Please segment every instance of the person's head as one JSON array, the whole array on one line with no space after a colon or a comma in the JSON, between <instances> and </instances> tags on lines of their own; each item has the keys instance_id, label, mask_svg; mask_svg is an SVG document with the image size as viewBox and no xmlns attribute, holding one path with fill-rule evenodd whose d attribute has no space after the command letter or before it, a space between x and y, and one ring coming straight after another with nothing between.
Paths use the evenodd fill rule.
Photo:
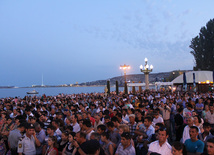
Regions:
<instances>
[{"instance_id":1,"label":"person's head","mask_svg":"<svg viewBox=\"0 0 214 155\"><path fill-rule=\"evenodd\" d=\"M89 119L85 119L84 121L83 119L83 124L82 125L84 126L82 126L84 130L86 130L92 126L92 125Z\"/></svg>"},{"instance_id":2,"label":"person's head","mask_svg":"<svg viewBox=\"0 0 214 155\"><path fill-rule=\"evenodd\" d=\"M54 136L49 136L48 139L48 146L51 147L56 147L57 143L57 138Z\"/></svg>"},{"instance_id":3,"label":"person's head","mask_svg":"<svg viewBox=\"0 0 214 155\"><path fill-rule=\"evenodd\" d=\"M68 132L65 131L64 133L63 131L61 137L62 141L68 141L68 136L69 136Z\"/></svg>"},{"instance_id":4,"label":"person's head","mask_svg":"<svg viewBox=\"0 0 214 155\"><path fill-rule=\"evenodd\" d=\"M33 135L35 131L35 128L33 124L28 124L26 128L26 135L29 136Z\"/></svg>"},{"instance_id":5,"label":"person's head","mask_svg":"<svg viewBox=\"0 0 214 155\"><path fill-rule=\"evenodd\" d=\"M111 121L106 124L107 125L107 129L110 131L113 131L114 127L114 123Z\"/></svg>"},{"instance_id":6,"label":"person's head","mask_svg":"<svg viewBox=\"0 0 214 155\"><path fill-rule=\"evenodd\" d=\"M201 118L197 115L196 115L192 118L194 118L194 122L193 120L194 124L201 123Z\"/></svg>"},{"instance_id":7,"label":"person's head","mask_svg":"<svg viewBox=\"0 0 214 155\"><path fill-rule=\"evenodd\" d=\"M52 120L52 122L51 122L54 127L59 128L60 124L59 120Z\"/></svg>"},{"instance_id":8,"label":"person's head","mask_svg":"<svg viewBox=\"0 0 214 155\"><path fill-rule=\"evenodd\" d=\"M163 128L165 126L161 123L156 123L155 126L155 131L157 131L161 128Z\"/></svg>"},{"instance_id":9,"label":"person's head","mask_svg":"<svg viewBox=\"0 0 214 155\"><path fill-rule=\"evenodd\" d=\"M76 133L74 132L70 132L68 136L68 139L70 143L73 142L74 138L76 135Z\"/></svg>"},{"instance_id":10,"label":"person's head","mask_svg":"<svg viewBox=\"0 0 214 155\"><path fill-rule=\"evenodd\" d=\"M111 121L113 122L115 127L117 127L119 122L117 117L115 116L113 117L112 117Z\"/></svg>"},{"instance_id":11,"label":"person's head","mask_svg":"<svg viewBox=\"0 0 214 155\"><path fill-rule=\"evenodd\" d=\"M97 126L97 133L101 135L102 133L106 131L106 126L102 124L101 124Z\"/></svg>"},{"instance_id":12,"label":"person's head","mask_svg":"<svg viewBox=\"0 0 214 155\"><path fill-rule=\"evenodd\" d=\"M212 111L214 110L213 104L210 104L209 106L209 110Z\"/></svg>"},{"instance_id":13,"label":"person's head","mask_svg":"<svg viewBox=\"0 0 214 155\"><path fill-rule=\"evenodd\" d=\"M37 122L33 125L35 126L35 130L36 132L40 132L42 128L41 129L41 125Z\"/></svg>"},{"instance_id":14,"label":"person's head","mask_svg":"<svg viewBox=\"0 0 214 155\"><path fill-rule=\"evenodd\" d=\"M198 127L194 126L191 126L189 132L190 138L193 140L197 139L198 133L199 135L199 131Z\"/></svg>"},{"instance_id":15,"label":"person's head","mask_svg":"<svg viewBox=\"0 0 214 155\"><path fill-rule=\"evenodd\" d=\"M97 113L94 117L96 122L99 122L100 121L100 117Z\"/></svg>"},{"instance_id":16,"label":"person's head","mask_svg":"<svg viewBox=\"0 0 214 155\"><path fill-rule=\"evenodd\" d=\"M18 127L18 129L21 131L19 132L24 132L28 124L25 122L21 123L20 124Z\"/></svg>"},{"instance_id":17,"label":"person's head","mask_svg":"<svg viewBox=\"0 0 214 155\"><path fill-rule=\"evenodd\" d=\"M131 137L130 132L123 132L121 136L121 145L122 143L123 147L126 147L130 145L131 143Z\"/></svg>"},{"instance_id":18,"label":"person's head","mask_svg":"<svg viewBox=\"0 0 214 155\"><path fill-rule=\"evenodd\" d=\"M77 122L78 118L77 115L72 115L71 118L71 123L73 123L73 124Z\"/></svg>"},{"instance_id":19,"label":"person's head","mask_svg":"<svg viewBox=\"0 0 214 155\"><path fill-rule=\"evenodd\" d=\"M211 129L211 127L210 123L206 122L204 123L203 124L203 128L205 133L209 133Z\"/></svg>"},{"instance_id":20,"label":"person's head","mask_svg":"<svg viewBox=\"0 0 214 155\"><path fill-rule=\"evenodd\" d=\"M153 115L155 119L156 117L156 120L159 116L158 112L154 112L154 114Z\"/></svg>"},{"instance_id":21,"label":"person's head","mask_svg":"<svg viewBox=\"0 0 214 155\"><path fill-rule=\"evenodd\" d=\"M107 132L105 132L101 134L101 141L105 142L106 141L109 139L109 133Z\"/></svg>"},{"instance_id":22,"label":"person's head","mask_svg":"<svg viewBox=\"0 0 214 155\"><path fill-rule=\"evenodd\" d=\"M175 155L183 155L183 154L185 151L185 147L183 143L177 141L173 143L172 148L172 154Z\"/></svg>"},{"instance_id":23,"label":"person's head","mask_svg":"<svg viewBox=\"0 0 214 155\"><path fill-rule=\"evenodd\" d=\"M36 123L36 117L34 117L30 116L29 119L29 123L34 124Z\"/></svg>"},{"instance_id":24,"label":"person's head","mask_svg":"<svg viewBox=\"0 0 214 155\"><path fill-rule=\"evenodd\" d=\"M98 141L99 141L101 137L99 133L95 132L93 132L90 137L91 140L94 139Z\"/></svg>"},{"instance_id":25,"label":"person's head","mask_svg":"<svg viewBox=\"0 0 214 155\"><path fill-rule=\"evenodd\" d=\"M206 147L207 149L207 154L210 155L214 155L214 139L212 138L210 139L209 140L208 138Z\"/></svg>"},{"instance_id":26,"label":"person's head","mask_svg":"<svg viewBox=\"0 0 214 155\"><path fill-rule=\"evenodd\" d=\"M76 141L80 144L81 144L86 141L86 133L79 131L81 132L77 132L75 138Z\"/></svg>"},{"instance_id":27,"label":"person's head","mask_svg":"<svg viewBox=\"0 0 214 155\"><path fill-rule=\"evenodd\" d=\"M209 106L207 105L205 105L205 111L209 111Z\"/></svg>"},{"instance_id":28,"label":"person's head","mask_svg":"<svg viewBox=\"0 0 214 155\"><path fill-rule=\"evenodd\" d=\"M12 122L12 118L11 117L7 117L7 124L11 124Z\"/></svg>"},{"instance_id":29,"label":"person's head","mask_svg":"<svg viewBox=\"0 0 214 155\"><path fill-rule=\"evenodd\" d=\"M131 114L130 113L129 118L130 123L134 123L135 121L135 114Z\"/></svg>"},{"instance_id":30,"label":"person's head","mask_svg":"<svg viewBox=\"0 0 214 155\"><path fill-rule=\"evenodd\" d=\"M111 121L110 116L106 115L104 118L104 123L106 124Z\"/></svg>"},{"instance_id":31,"label":"person's head","mask_svg":"<svg viewBox=\"0 0 214 155\"><path fill-rule=\"evenodd\" d=\"M118 130L119 128L119 132L120 136L123 132L129 132L130 131L129 126L125 124L121 124L120 126L119 124Z\"/></svg>"},{"instance_id":32,"label":"person's head","mask_svg":"<svg viewBox=\"0 0 214 155\"><path fill-rule=\"evenodd\" d=\"M178 108L178 113L182 114L183 112L183 108L181 107Z\"/></svg>"},{"instance_id":33,"label":"person's head","mask_svg":"<svg viewBox=\"0 0 214 155\"><path fill-rule=\"evenodd\" d=\"M152 123L152 118L148 116L144 118L144 123L145 127L149 127Z\"/></svg>"},{"instance_id":34,"label":"person's head","mask_svg":"<svg viewBox=\"0 0 214 155\"><path fill-rule=\"evenodd\" d=\"M192 117L187 117L186 121L188 126L190 126L190 128L193 124L193 122L194 118Z\"/></svg>"},{"instance_id":35,"label":"person's head","mask_svg":"<svg viewBox=\"0 0 214 155\"><path fill-rule=\"evenodd\" d=\"M166 141L168 137L169 133L167 132L165 127L163 127L159 129L158 134L158 139L160 144L164 144Z\"/></svg>"},{"instance_id":36,"label":"person's head","mask_svg":"<svg viewBox=\"0 0 214 155\"><path fill-rule=\"evenodd\" d=\"M50 124L47 128L47 133L49 136L53 136L54 135L55 127L51 125Z\"/></svg>"}]
</instances>

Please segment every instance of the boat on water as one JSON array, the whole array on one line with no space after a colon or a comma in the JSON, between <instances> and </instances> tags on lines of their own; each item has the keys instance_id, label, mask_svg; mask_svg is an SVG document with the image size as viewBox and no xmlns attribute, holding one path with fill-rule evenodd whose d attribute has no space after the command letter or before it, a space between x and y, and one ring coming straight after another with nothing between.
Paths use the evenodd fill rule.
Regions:
<instances>
[{"instance_id":1,"label":"boat on water","mask_svg":"<svg viewBox=\"0 0 214 155\"><path fill-rule=\"evenodd\" d=\"M35 90L27 92L27 94L38 94L39 92Z\"/></svg>"}]
</instances>

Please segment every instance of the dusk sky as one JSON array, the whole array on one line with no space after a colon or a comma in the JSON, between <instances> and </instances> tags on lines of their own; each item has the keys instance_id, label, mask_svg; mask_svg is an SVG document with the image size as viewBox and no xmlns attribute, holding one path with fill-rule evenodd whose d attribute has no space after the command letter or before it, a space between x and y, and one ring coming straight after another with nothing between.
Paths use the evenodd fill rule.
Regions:
<instances>
[{"instance_id":1,"label":"dusk sky","mask_svg":"<svg viewBox=\"0 0 214 155\"><path fill-rule=\"evenodd\" d=\"M194 59L190 52L189 46L192 38L198 35L201 27L206 25L207 22L214 17L214 0L208 0L204 1L200 0L89 0L85 1L81 0L38 0L34 1L30 0L0 0L0 50L1 54L0 69L0 86L30 86L34 84L42 84L42 75L44 75L44 85L65 84L108 79L117 76L123 75L123 73L119 68L120 65L127 64L132 67L126 74L141 74L139 66L144 63L144 58L148 57L148 63L154 66L154 73L176 70L191 70L194 65Z\"/></svg>"}]
</instances>

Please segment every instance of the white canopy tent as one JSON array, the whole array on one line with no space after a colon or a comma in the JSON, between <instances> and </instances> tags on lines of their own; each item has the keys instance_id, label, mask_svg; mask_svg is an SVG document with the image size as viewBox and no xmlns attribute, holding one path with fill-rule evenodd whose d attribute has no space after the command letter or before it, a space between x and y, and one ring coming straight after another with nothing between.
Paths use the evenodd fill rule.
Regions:
<instances>
[{"instance_id":1,"label":"white canopy tent","mask_svg":"<svg viewBox=\"0 0 214 155\"><path fill-rule=\"evenodd\" d=\"M187 83L193 83L193 73L195 73L195 83L205 82L209 82L208 81L210 82L208 83L213 82L213 72L211 71L189 71L191 72L186 72L186 79ZM171 82L174 84L182 84L183 82L183 74L182 74L176 78Z\"/></svg>"}]
</instances>

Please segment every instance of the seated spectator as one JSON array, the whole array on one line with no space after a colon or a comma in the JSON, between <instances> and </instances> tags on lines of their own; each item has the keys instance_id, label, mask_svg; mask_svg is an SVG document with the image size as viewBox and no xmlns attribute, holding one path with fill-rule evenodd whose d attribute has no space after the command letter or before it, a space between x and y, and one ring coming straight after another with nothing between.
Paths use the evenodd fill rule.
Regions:
<instances>
[{"instance_id":1,"label":"seated spectator","mask_svg":"<svg viewBox=\"0 0 214 155\"><path fill-rule=\"evenodd\" d=\"M199 133L199 131L198 127L194 126L191 126L189 131L190 137L190 139L187 139L184 144L188 153L197 154L195 155L199 154L198 155L202 153L203 153L204 148L204 144L201 140L200 141L197 137Z\"/></svg>"}]
</instances>

